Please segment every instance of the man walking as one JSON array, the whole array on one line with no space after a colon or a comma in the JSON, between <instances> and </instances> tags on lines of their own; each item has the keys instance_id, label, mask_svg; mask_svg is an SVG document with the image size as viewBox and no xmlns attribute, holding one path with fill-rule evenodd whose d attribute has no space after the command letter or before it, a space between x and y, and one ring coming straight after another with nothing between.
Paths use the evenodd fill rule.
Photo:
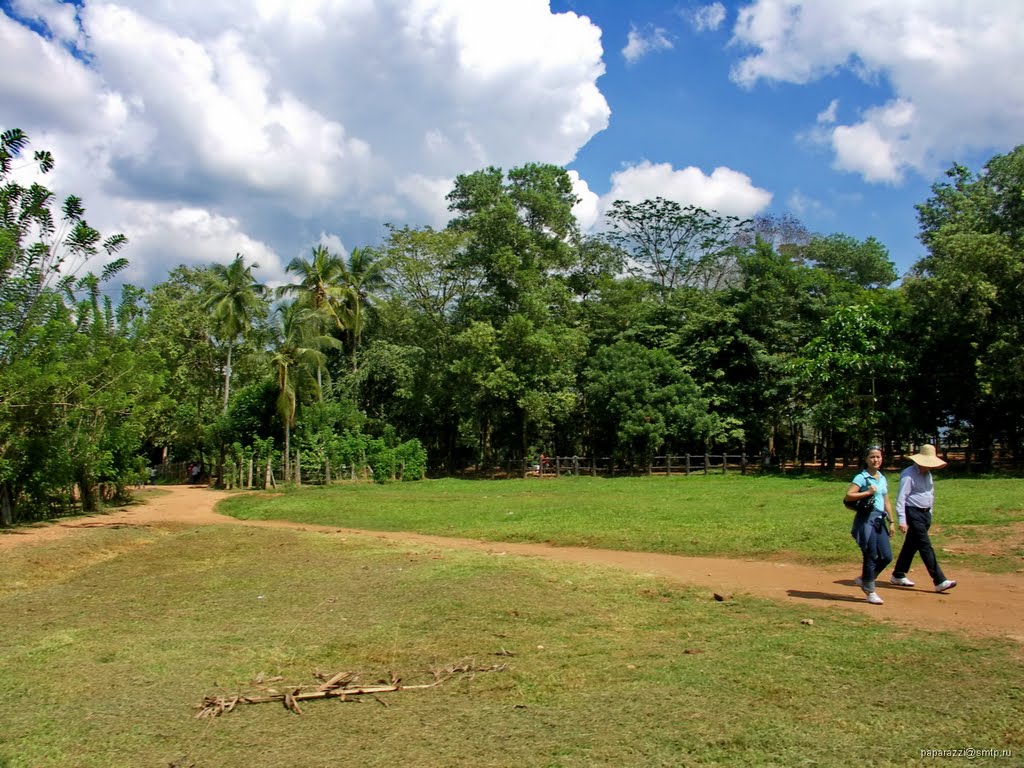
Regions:
<instances>
[{"instance_id":1,"label":"man walking","mask_svg":"<svg viewBox=\"0 0 1024 768\"><path fill-rule=\"evenodd\" d=\"M946 578L938 563L929 535L933 515L934 495L934 481L930 470L946 467L946 462L939 458L933 445L927 444L922 446L919 452L909 457L914 463L901 472L896 503L896 510L900 531L906 536L896 563L890 582L895 585L911 587L915 585L907 576L914 555L919 552L933 583L936 592L943 593L957 586L957 582Z\"/></svg>"}]
</instances>

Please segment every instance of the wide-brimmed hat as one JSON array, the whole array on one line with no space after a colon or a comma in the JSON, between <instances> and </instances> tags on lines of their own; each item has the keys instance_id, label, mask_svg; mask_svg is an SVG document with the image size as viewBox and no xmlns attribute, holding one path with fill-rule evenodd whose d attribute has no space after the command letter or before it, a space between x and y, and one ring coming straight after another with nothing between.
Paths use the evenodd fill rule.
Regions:
<instances>
[{"instance_id":1,"label":"wide-brimmed hat","mask_svg":"<svg viewBox=\"0 0 1024 768\"><path fill-rule=\"evenodd\" d=\"M930 444L925 444L920 447L919 452L907 457L919 466L927 468L943 468L948 464L937 456L935 447Z\"/></svg>"}]
</instances>

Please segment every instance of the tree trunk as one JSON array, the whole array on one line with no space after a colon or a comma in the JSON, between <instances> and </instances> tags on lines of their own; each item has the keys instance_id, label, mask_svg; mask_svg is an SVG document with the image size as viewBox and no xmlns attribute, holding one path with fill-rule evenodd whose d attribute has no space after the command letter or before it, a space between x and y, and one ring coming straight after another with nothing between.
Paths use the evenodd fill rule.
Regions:
<instances>
[{"instance_id":1,"label":"tree trunk","mask_svg":"<svg viewBox=\"0 0 1024 768\"><path fill-rule=\"evenodd\" d=\"M286 419L284 427L284 434L285 440L283 457L284 455L284 468L283 475L286 483L290 477L290 426Z\"/></svg>"},{"instance_id":2,"label":"tree trunk","mask_svg":"<svg viewBox=\"0 0 1024 768\"><path fill-rule=\"evenodd\" d=\"M95 484L84 469L80 469L77 473L77 482L81 496L82 510L86 513L93 513L99 511L99 505L98 490Z\"/></svg>"},{"instance_id":3,"label":"tree trunk","mask_svg":"<svg viewBox=\"0 0 1024 768\"><path fill-rule=\"evenodd\" d=\"M0 526L9 527L13 525L14 514L10 484L7 481L0 484Z\"/></svg>"},{"instance_id":4,"label":"tree trunk","mask_svg":"<svg viewBox=\"0 0 1024 768\"><path fill-rule=\"evenodd\" d=\"M230 379L232 367L232 353L233 349L231 345L228 346L227 360L225 368L224 393L223 398L223 411L226 415L228 411L229 394L230 390Z\"/></svg>"}]
</instances>

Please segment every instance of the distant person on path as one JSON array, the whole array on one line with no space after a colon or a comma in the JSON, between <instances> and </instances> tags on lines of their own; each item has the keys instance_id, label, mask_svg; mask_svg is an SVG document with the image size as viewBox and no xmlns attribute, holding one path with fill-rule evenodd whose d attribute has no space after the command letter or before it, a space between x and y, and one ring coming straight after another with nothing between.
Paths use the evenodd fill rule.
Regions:
<instances>
[{"instance_id":1,"label":"distant person on path","mask_svg":"<svg viewBox=\"0 0 1024 768\"><path fill-rule=\"evenodd\" d=\"M192 463L189 468L190 484L198 484L200 480L202 469L202 463Z\"/></svg>"},{"instance_id":2,"label":"distant person on path","mask_svg":"<svg viewBox=\"0 0 1024 768\"><path fill-rule=\"evenodd\" d=\"M929 534L933 516L934 492L934 480L930 470L944 468L948 464L937 456L934 445L926 444L915 454L908 457L913 463L901 472L896 507L899 527L906 537L896 563L891 583L912 588L915 584L907 577L914 555L919 552L934 585L935 592L943 593L958 585L956 581L947 579L937 561Z\"/></svg>"},{"instance_id":3,"label":"distant person on path","mask_svg":"<svg viewBox=\"0 0 1024 768\"><path fill-rule=\"evenodd\" d=\"M875 590L876 578L892 560L891 537L894 533L886 479L880 470L884 458L879 447L873 446L868 449L865 459L866 468L853 478L843 501L852 502L871 497L874 501L867 512L858 511L854 518L851 534L861 549L863 555L862 574L854 581L864 592L868 603L880 606L884 602Z\"/></svg>"}]
</instances>

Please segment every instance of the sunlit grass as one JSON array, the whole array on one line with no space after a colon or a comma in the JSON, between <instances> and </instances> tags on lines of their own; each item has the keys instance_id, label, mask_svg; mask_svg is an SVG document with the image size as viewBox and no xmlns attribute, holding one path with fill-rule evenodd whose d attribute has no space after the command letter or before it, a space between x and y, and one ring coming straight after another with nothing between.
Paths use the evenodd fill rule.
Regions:
<instances>
[{"instance_id":1,"label":"sunlit grass","mask_svg":"<svg viewBox=\"0 0 1024 768\"><path fill-rule=\"evenodd\" d=\"M1017 646L944 634L897 630L858 615L751 599L716 602L705 592L621 572L432 547L396 545L337 535L223 526L192 531L97 529L63 542L13 548L0 561L0 582L23 584L0 595L4 630L0 656L0 765L20 768L138 766L255 766L354 764L369 766L666 766L757 765L900 766L918 764L921 748L972 743L1024 750L1024 662ZM388 694L378 701L305 703L300 717L275 704L246 706L213 721L196 720L194 707L208 693L247 691L256 675L281 675L291 683L313 683L313 670L362 672L367 683L394 672L410 683L428 678L427 669L467 658L481 665L509 662L509 670L454 681L434 689Z\"/></svg>"},{"instance_id":2,"label":"sunlit grass","mask_svg":"<svg viewBox=\"0 0 1024 768\"><path fill-rule=\"evenodd\" d=\"M851 558L850 513L840 503L849 480L830 481L814 477L695 476L666 478L650 477L609 479L577 478L477 481L451 479L387 485L353 484L228 499L218 510L245 519L279 519L373 530L404 531L502 541L526 541L693 555L764 559L778 558L815 564L845 562ZM940 543L942 535L981 530L1000 532L1002 526L1024 519L1024 479L961 480L940 479L934 535ZM996 555L949 554L948 562L995 571L1011 571L1024 567L1020 556L1010 549Z\"/></svg>"}]
</instances>

